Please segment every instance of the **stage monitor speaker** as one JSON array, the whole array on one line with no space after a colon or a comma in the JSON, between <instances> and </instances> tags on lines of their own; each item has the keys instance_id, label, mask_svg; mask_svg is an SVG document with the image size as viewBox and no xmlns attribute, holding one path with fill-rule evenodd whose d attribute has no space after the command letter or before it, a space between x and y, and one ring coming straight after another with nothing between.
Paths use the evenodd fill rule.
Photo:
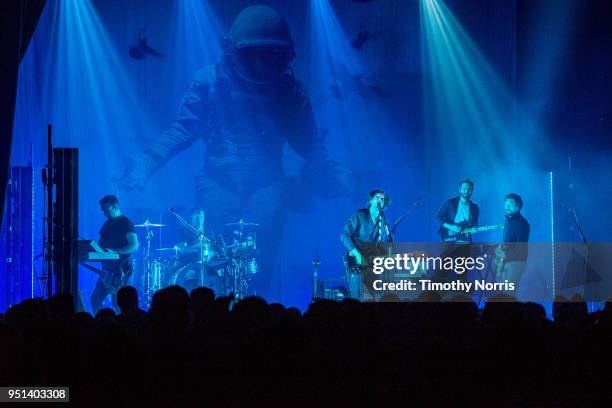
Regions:
<instances>
[{"instance_id":1,"label":"stage monitor speaker","mask_svg":"<svg viewBox=\"0 0 612 408\"><path fill-rule=\"evenodd\" d=\"M53 148L53 171L55 187L55 198L53 210L53 262L54 282L53 293L71 293L76 300L78 293L78 250L77 246L78 240L78 148Z\"/></svg>"}]
</instances>

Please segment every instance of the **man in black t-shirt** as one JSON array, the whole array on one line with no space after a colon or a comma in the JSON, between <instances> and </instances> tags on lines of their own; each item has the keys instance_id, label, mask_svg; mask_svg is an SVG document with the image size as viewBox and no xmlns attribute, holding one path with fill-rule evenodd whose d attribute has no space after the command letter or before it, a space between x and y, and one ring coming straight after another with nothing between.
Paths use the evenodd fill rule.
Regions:
<instances>
[{"instance_id":1,"label":"man in black t-shirt","mask_svg":"<svg viewBox=\"0 0 612 408\"><path fill-rule=\"evenodd\" d=\"M113 304L115 304L115 294L118 289L126 284L133 271L133 262L131 254L138 249L138 241L134 225L128 218L122 215L117 197L113 195L107 195L100 200L100 206L107 219L100 231L99 246L108 252L119 253L119 260L102 261L102 268L103 272L98 280L90 299L92 310L94 314L100 309L104 301L109 294L113 295Z\"/></svg>"}]
</instances>

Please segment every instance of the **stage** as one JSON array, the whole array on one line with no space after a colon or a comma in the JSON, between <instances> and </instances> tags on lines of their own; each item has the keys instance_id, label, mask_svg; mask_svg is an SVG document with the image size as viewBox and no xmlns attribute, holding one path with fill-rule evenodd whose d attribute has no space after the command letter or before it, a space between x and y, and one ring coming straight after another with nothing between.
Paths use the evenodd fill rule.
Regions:
<instances>
[{"instance_id":1,"label":"stage","mask_svg":"<svg viewBox=\"0 0 612 408\"><path fill-rule=\"evenodd\" d=\"M125 2L48 0L13 6L33 17L15 26L15 38L24 38L5 97L10 101L3 132L7 145L1 181L6 189L0 253L1 311L26 299L70 291L93 314L91 300L105 262L131 260L123 283L137 288L141 307L149 307L155 291L175 284L189 290L206 285L222 296L257 297L306 310L313 298L342 299L351 296L345 254L353 248L340 237L357 210L369 207L372 191L382 190L391 200L384 205L385 222L400 249L395 254L410 254L429 246L440 252L441 209L449 199L463 196L462 185L471 185L468 201L478 206L477 221L471 208L469 241L493 249L506 241L507 195L520 197L519 212L528 223L529 260L516 298L542 303L551 317L555 296L581 295L594 312L609 296L610 271L594 253L605 247L612 224L606 216L611 204L612 141L610 137L609 6L606 2L474 1L444 0L384 1L317 0L293 2L271 1L253 9L248 1L179 1ZM105 196L115 196L131 240L113 248L93 248L108 217L99 202ZM87 254L123 248L116 256ZM117 309L109 295L102 305ZM466 281L482 279L472 272ZM11 42L2 45L8 55Z\"/></svg>"}]
</instances>

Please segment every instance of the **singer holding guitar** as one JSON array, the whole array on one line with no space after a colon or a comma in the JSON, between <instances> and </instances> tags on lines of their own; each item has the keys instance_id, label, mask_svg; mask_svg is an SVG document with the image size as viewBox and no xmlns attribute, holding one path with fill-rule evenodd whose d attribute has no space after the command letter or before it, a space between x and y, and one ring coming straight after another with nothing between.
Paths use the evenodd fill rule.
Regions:
<instances>
[{"instance_id":1,"label":"singer holding guitar","mask_svg":"<svg viewBox=\"0 0 612 408\"><path fill-rule=\"evenodd\" d=\"M104 301L108 295L113 295L113 304L116 304L115 299L116 292L120 287L125 286L133 271L133 262L131 254L137 251L139 245L134 225L127 217L122 214L117 197L113 195L107 195L99 201L101 209L107 219L100 231L100 238L97 244L106 251L119 254L119 260L102 261L102 273L98 279L96 286L90 298L91 307L94 314L101 308Z\"/></svg>"},{"instance_id":2,"label":"singer holding guitar","mask_svg":"<svg viewBox=\"0 0 612 408\"><path fill-rule=\"evenodd\" d=\"M390 197L382 190L377 189L371 191L368 196L367 207L356 211L348 220L342 231L340 238L348 253L347 260L349 267L349 278L350 296L356 299L360 297L361 286L362 280L368 280L363 274L367 272L368 259L374 256L380 256L384 254L383 241L390 239L389 230L383 210L390 204Z\"/></svg>"}]
</instances>

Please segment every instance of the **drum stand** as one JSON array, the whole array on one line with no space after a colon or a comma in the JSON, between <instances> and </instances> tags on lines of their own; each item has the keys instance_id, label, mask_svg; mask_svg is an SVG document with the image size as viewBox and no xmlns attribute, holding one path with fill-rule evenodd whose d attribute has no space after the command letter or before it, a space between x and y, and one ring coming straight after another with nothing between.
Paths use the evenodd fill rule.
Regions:
<instances>
[{"instance_id":1,"label":"drum stand","mask_svg":"<svg viewBox=\"0 0 612 408\"><path fill-rule=\"evenodd\" d=\"M202 232L198 230L198 236L200 247L199 251L200 257L200 262L199 266L200 272L200 287L204 287L204 275L205 271L204 270L206 257L205 259L205 247L204 240L205 236Z\"/></svg>"},{"instance_id":2,"label":"drum stand","mask_svg":"<svg viewBox=\"0 0 612 408\"><path fill-rule=\"evenodd\" d=\"M234 296L237 301L241 300L245 298L247 294L248 285L246 277L246 270L247 264L245 256L238 255L233 259L232 264L232 268L233 286Z\"/></svg>"},{"instance_id":3,"label":"drum stand","mask_svg":"<svg viewBox=\"0 0 612 408\"><path fill-rule=\"evenodd\" d=\"M153 230L147 226L146 229L146 237L145 235L146 244L144 256L145 273L144 292L146 305L149 306L151 302L154 293L161 288L161 271L159 267L155 268L153 266L151 256L151 242L154 235Z\"/></svg>"},{"instance_id":4,"label":"drum stand","mask_svg":"<svg viewBox=\"0 0 612 408\"><path fill-rule=\"evenodd\" d=\"M232 260L232 267L233 287L235 299L238 301L244 299L248 294L249 269L250 265L248 258L248 253L249 249L248 245L242 246L245 244L244 237L244 225L243 220L240 219L238 231L238 246L235 250L234 256Z\"/></svg>"},{"instance_id":5,"label":"drum stand","mask_svg":"<svg viewBox=\"0 0 612 408\"><path fill-rule=\"evenodd\" d=\"M319 297L318 288L318 271L320 263L319 259L316 258L312 260L313 270L313 282L312 301L316 301Z\"/></svg>"}]
</instances>

